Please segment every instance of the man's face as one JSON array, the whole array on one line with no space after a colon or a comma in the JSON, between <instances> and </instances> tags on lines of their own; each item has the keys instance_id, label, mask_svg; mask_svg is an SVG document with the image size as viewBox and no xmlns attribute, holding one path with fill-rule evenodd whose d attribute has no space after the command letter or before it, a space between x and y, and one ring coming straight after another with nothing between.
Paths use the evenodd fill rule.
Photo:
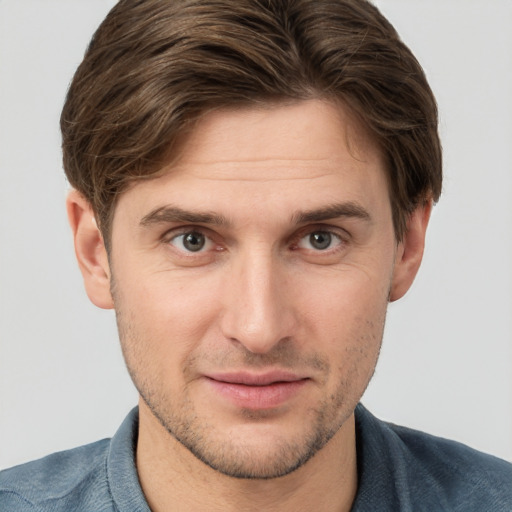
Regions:
<instances>
[{"instance_id":1,"label":"man's face","mask_svg":"<svg viewBox=\"0 0 512 512\"><path fill-rule=\"evenodd\" d=\"M113 220L111 264L113 294L123 351L131 374L142 398L140 414L151 412L172 435L208 465L230 476L270 478L289 473L317 453L351 416L372 375L379 351L397 251L385 172L379 152L342 108L318 100L271 108L221 111L208 114L185 142L180 157L157 178L136 184L120 197Z\"/></svg>"}]
</instances>

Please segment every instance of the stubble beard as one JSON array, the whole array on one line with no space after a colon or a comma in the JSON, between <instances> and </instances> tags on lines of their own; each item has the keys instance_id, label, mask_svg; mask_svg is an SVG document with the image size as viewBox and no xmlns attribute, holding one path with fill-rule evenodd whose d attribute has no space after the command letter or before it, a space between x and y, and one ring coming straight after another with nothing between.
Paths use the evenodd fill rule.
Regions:
<instances>
[{"instance_id":1,"label":"stubble beard","mask_svg":"<svg viewBox=\"0 0 512 512\"><path fill-rule=\"evenodd\" d=\"M232 444L228 435L222 436L215 427L206 423L195 413L191 404L187 403L180 407L180 413L172 415L173 409L165 405L142 386L138 386L135 380L134 381L140 395L152 413L168 433L203 463L226 476L239 479L254 479L267 480L285 476L295 471L311 459L318 451L322 449L341 427L352 411L351 407L347 417L329 418L329 411L344 409L344 394L339 392L331 404L321 404L319 408L311 412L315 420L307 433L297 440L291 440L284 437L275 441L265 457L261 457L261 453L255 452L259 448L248 444ZM253 411L247 411L244 416L252 416L253 420L261 419ZM136 378L132 373L132 379Z\"/></svg>"},{"instance_id":2,"label":"stubble beard","mask_svg":"<svg viewBox=\"0 0 512 512\"><path fill-rule=\"evenodd\" d=\"M173 404L168 392L157 379L151 380L152 373L144 363L144 339L130 323L119 307L119 301L115 301L117 322L122 349L126 365L133 382L141 397L153 415L168 433L199 460L214 470L232 478L268 480L285 476L295 471L305 464L327 444L340 429L353 412L373 375L381 345L385 314L381 323L380 340L376 341L379 331L370 338L361 338L361 344L353 350L359 353L346 372L340 372L343 377L336 390L308 412L310 426L294 439L283 435L268 448L266 456L262 457L259 448L249 443L232 444L228 433L222 432L199 416L189 396L185 396L180 405ZM247 368L258 359L257 368L283 361L284 367L290 367L290 361L278 350L271 354L259 355L246 352ZM361 382L359 362L373 356L370 371L357 391L352 386L353 380ZM248 410L241 413L253 420L263 419L264 411L260 413ZM330 371L328 362L318 357L308 365L325 366L327 375ZM367 347L378 343L375 355ZM296 361L301 358L295 355L292 360Z\"/></svg>"},{"instance_id":3,"label":"stubble beard","mask_svg":"<svg viewBox=\"0 0 512 512\"><path fill-rule=\"evenodd\" d=\"M214 470L232 478L268 480L285 476L293 472L305 464L329 442L351 415L361 396L354 397L350 389L351 378L356 377L352 373L340 383L335 393L328 397L315 408L308 411L309 415L306 421L310 423L309 428L303 428L300 434L294 440L284 435L274 440L271 447L267 446L262 447L267 452L262 455L262 448L243 442L233 443L229 434L210 424L198 415L191 400L187 396L180 405L173 404L164 389L144 379L132 361L137 360L123 342L123 351L130 376L142 399L154 416L168 433L199 460ZM254 421L264 420L264 412L242 411L242 415ZM373 374L373 369L364 387L363 392Z\"/></svg>"}]
</instances>

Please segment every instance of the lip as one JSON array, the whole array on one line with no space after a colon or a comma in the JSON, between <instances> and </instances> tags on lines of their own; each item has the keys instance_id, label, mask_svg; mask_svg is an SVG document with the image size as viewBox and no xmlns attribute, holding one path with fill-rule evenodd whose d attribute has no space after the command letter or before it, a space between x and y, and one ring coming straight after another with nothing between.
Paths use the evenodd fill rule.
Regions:
<instances>
[{"instance_id":1,"label":"lip","mask_svg":"<svg viewBox=\"0 0 512 512\"><path fill-rule=\"evenodd\" d=\"M218 373L205 375L207 381L215 393L226 399L234 405L245 409L258 410L272 409L282 405L295 397L310 379L304 376L285 371L276 370L258 374L248 372Z\"/></svg>"}]
</instances>

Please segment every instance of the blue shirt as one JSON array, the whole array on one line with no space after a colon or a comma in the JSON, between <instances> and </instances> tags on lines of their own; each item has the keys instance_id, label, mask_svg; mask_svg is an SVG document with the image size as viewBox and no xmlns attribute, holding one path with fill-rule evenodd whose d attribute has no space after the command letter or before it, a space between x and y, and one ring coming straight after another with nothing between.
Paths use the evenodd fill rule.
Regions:
<instances>
[{"instance_id":1,"label":"blue shirt","mask_svg":"<svg viewBox=\"0 0 512 512\"><path fill-rule=\"evenodd\" d=\"M352 508L353 512L409 511L512 512L512 464L474 450L460 444L380 421L368 412L362 405L357 405L356 414L357 461L359 478L357 495ZM0 511L5 512L66 512L75 511L98 512L133 512L150 510L140 486L135 465L135 455L138 427L138 411L136 407L129 414L114 437L71 450L53 454L47 457L0 472Z\"/></svg>"}]
</instances>

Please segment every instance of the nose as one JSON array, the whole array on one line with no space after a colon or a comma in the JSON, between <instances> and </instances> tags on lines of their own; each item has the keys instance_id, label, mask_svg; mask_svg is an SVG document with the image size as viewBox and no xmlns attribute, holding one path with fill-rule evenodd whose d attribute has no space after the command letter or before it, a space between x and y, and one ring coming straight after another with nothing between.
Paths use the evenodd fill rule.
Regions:
<instances>
[{"instance_id":1,"label":"nose","mask_svg":"<svg viewBox=\"0 0 512 512\"><path fill-rule=\"evenodd\" d=\"M293 337L295 333L296 323L296 316L292 304L291 285L288 273L283 264L270 255L255 254L246 258L240 257L236 263L230 266L229 277L226 281L223 292L224 300L224 309L221 328L225 337L244 346L249 351L256 354L263 354L269 352L280 343Z\"/></svg>"}]
</instances>

